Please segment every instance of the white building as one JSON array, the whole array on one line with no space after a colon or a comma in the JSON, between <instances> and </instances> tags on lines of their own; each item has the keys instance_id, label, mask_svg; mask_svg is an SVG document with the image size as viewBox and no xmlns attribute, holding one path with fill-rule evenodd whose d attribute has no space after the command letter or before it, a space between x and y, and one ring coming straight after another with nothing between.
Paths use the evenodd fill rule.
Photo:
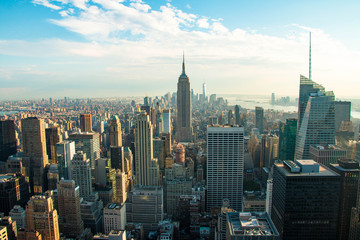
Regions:
<instances>
[{"instance_id":1,"label":"white building","mask_svg":"<svg viewBox=\"0 0 360 240\"><path fill-rule=\"evenodd\" d=\"M72 161L71 164L71 178L76 182L74 183L80 187L80 196L82 197L86 197L90 196L92 192L91 171L91 167L90 160L86 158L86 154L81 151L78 151L74 156Z\"/></svg>"},{"instance_id":2,"label":"white building","mask_svg":"<svg viewBox=\"0 0 360 240\"><path fill-rule=\"evenodd\" d=\"M207 211L214 207L221 207L224 199L228 199L231 208L241 212L242 207L243 189L244 157L244 128L236 126L232 127L228 126L209 126L207 129L207 204Z\"/></svg>"},{"instance_id":3,"label":"white building","mask_svg":"<svg viewBox=\"0 0 360 240\"><path fill-rule=\"evenodd\" d=\"M26 215L25 211L21 206L17 205L15 205L11 210L9 214L9 215L13 221L16 221L16 225L17 229L21 228L25 228L26 226Z\"/></svg>"},{"instance_id":4,"label":"white building","mask_svg":"<svg viewBox=\"0 0 360 240\"><path fill-rule=\"evenodd\" d=\"M126 206L125 204L121 205L113 203L109 203L104 209L103 211L104 221L104 228L105 234L109 234L112 230L123 230L125 229L126 221Z\"/></svg>"}]
</instances>

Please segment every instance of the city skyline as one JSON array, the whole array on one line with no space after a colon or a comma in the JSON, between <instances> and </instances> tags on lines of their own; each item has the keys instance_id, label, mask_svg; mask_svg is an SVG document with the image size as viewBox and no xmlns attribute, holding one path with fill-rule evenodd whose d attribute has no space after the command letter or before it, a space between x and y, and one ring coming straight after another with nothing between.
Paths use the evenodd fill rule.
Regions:
<instances>
[{"instance_id":1,"label":"city skyline","mask_svg":"<svg viewBox=\"0 0 360 240\"><path fill-rule=\"evenodd\" d=\"M286 3L279 1L270 4L264 1L253 3L230 1L227 5L213 2L195 1L182 2L178 1L157 1L150 3L146 1L82 0L35 0L31 1L1 1L0 6L0 25L3 30L0 34L0 91L1 99L25 99L43 97L108 97L157 95L176 91L176 81L181 60L182 51L185 51L188 72L191 76L192 88L200 93L202 83L206 81L208 93L229 94L237 94L252 93L256 95L271 94L297 96L300 73L307 76L308 70L308 33L312 31L312 79L334 90L339 98L356 96L356 77L360 73L356 65L360 57L358 45L359 34L351 30L360 24L355 14L360 5L355 1L349 1L341 5L333 1L321 1L314 3Z\"/></svg>"}]
</instances>

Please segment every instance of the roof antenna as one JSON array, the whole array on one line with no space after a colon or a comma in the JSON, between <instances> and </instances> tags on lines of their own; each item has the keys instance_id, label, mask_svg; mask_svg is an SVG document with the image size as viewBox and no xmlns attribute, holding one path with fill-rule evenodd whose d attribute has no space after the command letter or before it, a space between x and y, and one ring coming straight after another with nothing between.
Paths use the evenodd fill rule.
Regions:
<instances>
[{"instance_id":1,"label":"roof antenna","mask_svg":"<svg viewBox=\"0 0 360 240\"><path fill-rule=\"evenodd\" d=\"M311 31L310 33L310 37L309 52L309 80L311 80Z\"/></svg>"},{"instance_id":2,"label":"roof antenna","mask_svg":"<svg viewBox=\"0 0 360 240\"><path fill-rule=\"evenodd\" d=\"M182 69L182 73L185 74L185 69L184 56L184 49L183 51L183 60Z\"/></svg>"}]
</instances>

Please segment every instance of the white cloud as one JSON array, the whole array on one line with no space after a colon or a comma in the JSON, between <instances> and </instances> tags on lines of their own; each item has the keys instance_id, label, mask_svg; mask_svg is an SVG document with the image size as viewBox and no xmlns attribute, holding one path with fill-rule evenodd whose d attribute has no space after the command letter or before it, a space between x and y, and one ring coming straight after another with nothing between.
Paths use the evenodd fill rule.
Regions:
<instances>
[{"instance_id":1,"label":"white cloud","mask_svg":"<svg viewBox=\"0 0 360 240\"><path fill-rule=\"evenodd\" d=\"M34 4L41 5L42 5L46 7L50 8L54 10L59 10L62 8L49 2L49 0L34 0L32 1Z\"/></svg>"}]
</instances>

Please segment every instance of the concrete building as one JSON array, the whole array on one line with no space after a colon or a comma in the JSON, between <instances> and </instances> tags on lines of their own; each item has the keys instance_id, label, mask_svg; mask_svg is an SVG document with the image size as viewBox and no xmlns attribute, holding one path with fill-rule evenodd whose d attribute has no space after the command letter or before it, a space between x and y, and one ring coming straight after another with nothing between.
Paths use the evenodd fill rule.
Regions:
<instances>
[{"instance_id":1,"label":"concrete building","mask_svg":"<svg viewBox=\"0 0 360 240\"><path fill-rule=\"evenodd\" d=\"M20 174L14 174L8 173L10 174L0 174L0 212L2 212L6 215L8 215L10 210L16 205L25 206L30 197L29 188L29 183L27 182L25 177Z\"/></svg>"},{"instance_id":2,"label":"concrete building","mask_svg":"<svg viewBox=\"0 0 360 240\"><path fill-rule=\"evenodd\" d=\"M171 119L171 113L170 109L164 109L162 113L163 125L163 133L166 133L171 134L172 130Z\"/></svg>"},{"instance_id":3,"label":"concrete building","mask_svg":"<svg viewBox=\"0 0 360 240\"><path fill-rule=\"evenodd\" d=\"M337 239L337 233L340 189L340 175L319 164L312 160L297 160L296 162L290 161L286 161L274 164L272 204L271 217L280 235L284 239Z\"/></svg>"},{"instance_id":4,"label":"concrete building","mask_svg":"<svg viewBox=\"0 0 360 240\"><path fill-rule=\"evenodd\" d=\"M26 231L37 231L40 233L43 240L56 240L60 239L59 234L58 216L56 210L53 206L53 201L51 197L39 195L35 195L30 199L26 208Z\"/></svg>"},{"instance_id":5,"label":"concrete building","mask_svg":"<svg viewBox=\"0 0 360 240\"><path fill-rule=\"evenodd\" d=\"M338 131L343 121L350 121L351 115L351 102L349 101L335 101L335 130Z\"/></svg>"},{"instance_id":6,"label":"concrete building","mask_svg":"<svg viewBox=\"0 0 360 240\"><path fill-rule=\"evenodd\" d=\"M12 219L12 220L16 222L17 228L17 229L21 228L25 228L26 226L26 216L24 208L23 208L19 205L15 205L11 210L9 214L9 215Z\"/></svg>"},{"instance_id":7,"label":"concrete building","mask_svg":"<svg viewBox=\"0 0 360 240\"><path fill-rule=\"evenodd\" d=\"M80 193L79 186L76 186L74 180L61 180L57 185L57 202L59 218L59 222L60 232L64 234L65 236L70 237L76 237L82 233L84 229L84 225L81 218L80 197Z\"/></svg>"},{"instance_id":8,"label":"concrete building","mask_svg":"<svg viewBox=\"0 0 360 240\"><path fill-rule=\"evenodd\" d=\"M116 116L115 115L111 121L110 120L109 132L109 136L110 146L119 147L123 146L122 145L122 137L121 124L119 118Z\"/></svg>"},{"instance_id":9,"label":"concrete building","mask_svg":"<svg viewBox=\"0 0 360 240\"><path fill-rule=\"evenodd\" d=\"M46 141L46 147L49 160L49 162L53 164L57 164L57 154L56 149L57 151L56 144L62 141L62 135L59 126L53 126L53 127L45 129Z\"/></svg>"},{"instance_id":10,"label":"concrete building","mask_svg":"<svg viewBox=\"0 0 360 240\"><path fill-rule=\"evenodd\" d=\"M103 231L103 202L99 198L97 191L90 196L82 200L80 205L81 211L81 218L84 223L84 228L90 228L92 233L95 234Z\"/></svg>"},{"instance_id":11,"label":"concrete building","mask_svg":"<svg viewBox=\"0 0 360 240\"><path fill-rule=\"evenodd\" d=\"M178 143L175 149L175 162L179 164L183 164L184 166L185 160L185 147L183 145L179 144Z\"/></svg>"},{"instance_id":12,"label":"concrete building","mask_svg":"<svg viewBox=\"0 0 360 240\"><path fill-rule=\"evenodd\" d=\"M82 132L92 132L92 118L91 114L80 114L80 128Z\"/></svg>"},{"instance_id":13,"label":"concrete building","mask_svg":"<svg viewBox=\"0 0 360 240\"><path fill-rule=\"evenodd\" d=\"M185 63L183 58L182 70L182 74L180 76L178 80L177 91L177 115L176 130L176 134L175 139L176 137L177 142L190 142L193 140L192 117L192 110L190 90L191 90L190 85L189 77L185 74Z\"/></svg>"},{"instance_id":14,"label":"concrete building","mask_svg":"<svg viewBox=\"0 0 360 240\"><path fill-rule=\"evenodd\" d=\"M286 119L286 123L284 123L280 122L279 129L279 159L282 160L292 160L294 159L295 151L296 138L297 128L297 119Z\"/></svg>"},{"instance_id":15,"label":"concrete building","mask_svg":"<svg viewBox=\"0 0 360 240\"><path fill-rule=\"evenodd\" d=\"M309 155L310 153L310 159L312 159L317 162L330 168L330 164L334 164L338 163L338 160L343 160L347 158L347 151L335 145L322 145L318 144L320 145L314 145L310 146Z\"/></svg>"},{"instance_id":16,"label":"concrete building","mask_svg":"<svg viewBox=\"0 0 360 240\"><path fill-rule=\"evenodd\" d=\"M79 192L80 190L80 197L88 197L92 194L92 190L91 171L90 160L86 158L86 154L81 151L78 151L74 156L72 161L71 164L71 179L74 180L76 185L80 187Z\"/></svg>"},{"instance_id":17,"label":"concrete building","mask_svg":"<svg viewBox=\"0 0 360 240\"><path fill-rule=\"evenodd\" d=\"M229 240L281 240L280 236L269 215L265 212L228 212L227 214L226 239Z\"/></svg>"},{"instance_id":18,"label":"concrete building","mask_svg":"<svg viewBox=\"0 0 360 240\"><path fill-rule=\"evenodd\" d=\"M136 177L135 179L136 183L145 186L155 186L160 184L159 173L159 167L157 161L157 159L153 158L153 136L152 138L153 130L152 125L149 119L149 117L146 113L142 113L137 116L135 132L135 152L136 150L135 159Z\"/></svg>"},{"instance_id":19,"label":"concrete building","mask_svg":"<svg viewBox=\"0 0 360 240\"><path fill-rule=\"evenodd\" d=\"M47 154L46 150L46 146L45 129L44 120L36 117L29 117L31 118L21 119L22 139L23 151L23 155L22 159L26 174L29 178L30 186L31 193L35 194L37 193L41 193L47 188L47 184L44 181L45 177L44 173L45 166L49 163Z\"/></svg>"},{"instance_id":20,"label":"concrete building","mask_svg":"<svg viewBox=\"0 0 360 240\"><path fill-rule=\"evenodd\" d=\"M263 126L264 120L264 109L261 107L256 107L255 110L255 125L258 130L259 128L260 133L263 133L264 129L263 130L264 124Z\"/></svg>"},{"instance_id":21,"label":"concrete building","mask_svg":"<svg viewBox=\"0 0 360 240\"><path fill-rule=\"evenodd\" d=\"M163 191L163 187L153 186L134 186L133 190L129 193L128 200L126 203L127 219L127 223L140 223L143 225L144 231L146 237L150 231L157 231L158 222L163 220L164 216Z\"/></svg>"},{"instance_id":22,"label":"concrete building","mask_svg":"<svg viewBox=\"0 0 360 240\"><path fill-rule=\"evenodd\" d=\"M118 204L124 204L127 198L127 189L126 187L127 175L126 173L121 171L118 169L117 168L115 175L115 189L113 189L114 193L114 202Z\"/></svg>"},{"instance_id":23,"label":"concrete building","mask_svg":"<svg viewBox=\"0 0 360 240\"><path fill-rule=\"evenodd\" d=\"M126 220L126 205L124 204L120 204L110 203L104 208L103 212L104 226L104 230L105 234L109 234L112 230L117 230L117 231L121 230L125 230Z\"/></svg>"},{"instance_id":24,"label":"concrete building","mask_svg":"<svg viewBox=\"0 0 360 240\"><path fill-rule=\"evenodd\" d=\"M91 164L91 168L95 168L95 160L100 157L100 137L99 133L87 132L83 133L78 133L70 134L69 136L69 140L75 141L75 145L76 151L83 151L90 160Z\"/></svg>"},{"instance_id":25,"label":"concrete building","mask_svg":"<svg viewBox=\"0 0 360 240\"><path fill-rule=\"evenodd\" d=\"M243 181L244 169L244 128L236 126L232 127L226 126L208 126L207 131L207 210L216 207L221 207L224 199L228 199L232 208L236 210L242 210Z\"/></svg>"}]
</instances>

